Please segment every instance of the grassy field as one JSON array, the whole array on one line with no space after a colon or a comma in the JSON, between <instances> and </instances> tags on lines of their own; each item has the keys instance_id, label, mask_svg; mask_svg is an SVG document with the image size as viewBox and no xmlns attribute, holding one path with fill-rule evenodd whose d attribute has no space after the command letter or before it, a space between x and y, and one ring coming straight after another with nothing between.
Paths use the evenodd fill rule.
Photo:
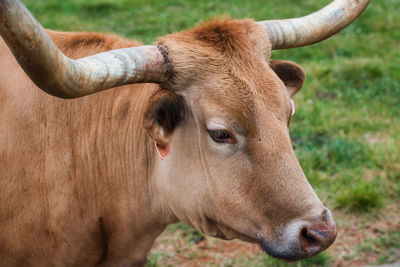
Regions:
<instances>
[{"instance_id":1,"label":"grassy field","mask_svg":"<svg viewBox=\"0 0 400 267\"><path fill-rule=\"evenodd\" d=\"M352 25L336 36L320 44L302 48L273 52L272 58L289 59L298 63L306 70L307 78L304 88L295 98L297 110L291 124L291 134L296 153L310 182L326 205L333 210L339 231L337 241L327 252L308 260L292 264L280 262L262 253L258 247L238 241L227 242L201 236L198 232L183 225L172 225L157 241L150 255L148 266L351 266L399 262L400 258L400 31L400 0L374 0L363 15ZM229 0L200 1L194 0L63 0L24 0L28 7L44 26L55 30L112 32L147 43L155 41L158 36L188 28L211 16L228 15L234 18L253 18L257 20L300 16L316 10L331 1L325 0L249 0L245 1Z\"/></svg>"}]
</instances>

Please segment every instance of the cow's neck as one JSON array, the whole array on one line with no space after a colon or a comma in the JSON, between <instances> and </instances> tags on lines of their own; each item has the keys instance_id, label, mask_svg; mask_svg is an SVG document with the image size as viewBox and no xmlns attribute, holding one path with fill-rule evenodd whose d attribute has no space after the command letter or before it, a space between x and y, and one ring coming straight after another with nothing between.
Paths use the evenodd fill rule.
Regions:
<instances>
[{"instance_id":1,"label":"cow's neck","mask_svg":"<svg viewBox=\"0 0 400 267\"><path fill-rule=\"evenodd\" d=\"M157 88L153 85L133 85L126 89L116 89L73 101L72 110L78 113L71 118L72 128L79 137L74 143L74 150L76 161L73 165L77 174L75 178L79 181L79 190L87 197L89 205L88 210L96 210L96 217L108 248L117 247L122 247L123 253L133 253L131 257L140 262L146 255L156 237L163 231L170 218L164 217L158 193L153 186L153 166L156 155L153 142L145 131L142 125L143 113L149 98Z\"/></svg>"},{"instance_id":2,"label":"cow's neck","mask_svg":"<svg viewBox=\"0 0 400 267\"><path fill-rule=\"evenodd\" d=\"M65 265L90 266L100 262L108 262L110 266L143 265L153 242L169 221L164 215L159 200L160 195L154 188L152 168L156 154L154 147L142 125L143 113L149 98L158 88L154 85L131 85L73 100L60 100L41 91L28 79L0 37L0 69L5 70L0 73L0 125L7 125L0 130L1 150L1 164L0 179L3 185L7 185L0 195L0 203L4 203L0 215L8 219L1 222L3 229L17 229L20 236L24 236L24 241L16 237L14 231L2 231L2 238L16 251L22 246L33 249L25 253L38 253L38 259L42 260L41 255L47 255L50 262L35 265L53 265L55 258L64 261ZM119 47L99 47L103 43L132 45L115 37L95 34L51 33L57 44L68 56L78 57ZM117 262L124 257L127 262ZM83 51L89 44L93 45Z\"/></svg>"}]
</instances>

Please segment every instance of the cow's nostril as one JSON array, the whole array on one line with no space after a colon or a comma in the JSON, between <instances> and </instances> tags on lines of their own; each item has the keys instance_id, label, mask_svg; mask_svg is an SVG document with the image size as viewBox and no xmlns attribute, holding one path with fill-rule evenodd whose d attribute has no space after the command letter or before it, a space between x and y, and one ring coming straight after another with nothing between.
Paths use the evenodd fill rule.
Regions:
<instances>
[{"instance_id":1,"label":"cow's nostril","mask_svg":"<svg viewBox=\"0 0 400 267\"><path fill-rule=\"evenodd\" d=\"M301 230L300 239L304 250L308 251L311 249L317 249L319 248L321 244L321 240L315 234L306 227L305 227Z\"/></svg>"},{"instance_id":2,"label":"cow's nostril","mask_svg":"<svg viewBox=\"0 0 400 267\"><path fill-rule=\"evenodd\" d=\"M303 226L300 231L299 236L300 246L305 253L309 256L312 256L322 251L331 245L335 239L337 233L335 224L329 211L324 212L312 222L308 224Z\"/></svg>"}]
</instances>

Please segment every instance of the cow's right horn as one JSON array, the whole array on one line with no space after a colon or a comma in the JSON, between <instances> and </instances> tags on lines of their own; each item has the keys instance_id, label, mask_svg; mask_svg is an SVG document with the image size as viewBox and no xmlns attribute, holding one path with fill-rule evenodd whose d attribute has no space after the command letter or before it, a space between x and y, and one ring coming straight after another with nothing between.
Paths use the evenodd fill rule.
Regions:
<instances>
[{"instance_id":1,"label":"cow's right horn","mask_svg":"<svg viewBox=\"0 0 400 267\"><path fill-rule=\"evenodd\" d=\"M290 19L260 21L259 24L263 26L267 32L273 49L283 49L304 46L319 42L328 38L345 28L361 14L369 4L370 0L336 0L324 8L305 17Z\"/></svg>"},{"instance_id":2,"label":"cow's right horn","mask_svg":"<svg viewBox=\"0 0 400 267\"><path fill-rule=\"evenodd\" d=\"M34 83L41 89L54 96L65 98L74 98L95 93L110 88L126 84L147 82L160 83L167 79L168 66L163 48L159 46L142 46L115 50L75 60L66 57L56 46L39 23L19 0L0 0L0 33L21 66Z\"/></svg>"}]
</instances>

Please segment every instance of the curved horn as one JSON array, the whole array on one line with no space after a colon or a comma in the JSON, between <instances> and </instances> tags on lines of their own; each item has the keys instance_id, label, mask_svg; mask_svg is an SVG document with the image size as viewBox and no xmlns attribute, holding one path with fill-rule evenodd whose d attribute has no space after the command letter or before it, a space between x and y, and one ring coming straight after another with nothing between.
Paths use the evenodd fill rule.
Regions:
<instances>
[{"instance_id":1,"label":"curved horn","mask_svg":"<svg viewBox=\"0 0 400 267\"><path fill-rule=\"evenodd\" d=\"M37 86L51 95L64 98L74 98L95 93L109 88L126 84L147 82L160 83L167 79L166 74L168 70L165 52L161 46L143 46L114 50L75 60L68 58L58 49L40 24L19 0L0 0L0 33L19 63L26 73Z\"/></svg>"},{"instance_id":2,"label":"curved horn","mask_svg":"<svg viewBox=\"0 0 400 267\"><path fill-rule=\"evenodd\" d=\"M347 26L359 16L369 4L370 0L336 0L322 9L307 16L299 18L280 20L269 20L258 22L264 27L268 34L272 45L272 49L283 49L304 46L319 42L330 37L343 29Z\"/></svg>"}]
</instances>

